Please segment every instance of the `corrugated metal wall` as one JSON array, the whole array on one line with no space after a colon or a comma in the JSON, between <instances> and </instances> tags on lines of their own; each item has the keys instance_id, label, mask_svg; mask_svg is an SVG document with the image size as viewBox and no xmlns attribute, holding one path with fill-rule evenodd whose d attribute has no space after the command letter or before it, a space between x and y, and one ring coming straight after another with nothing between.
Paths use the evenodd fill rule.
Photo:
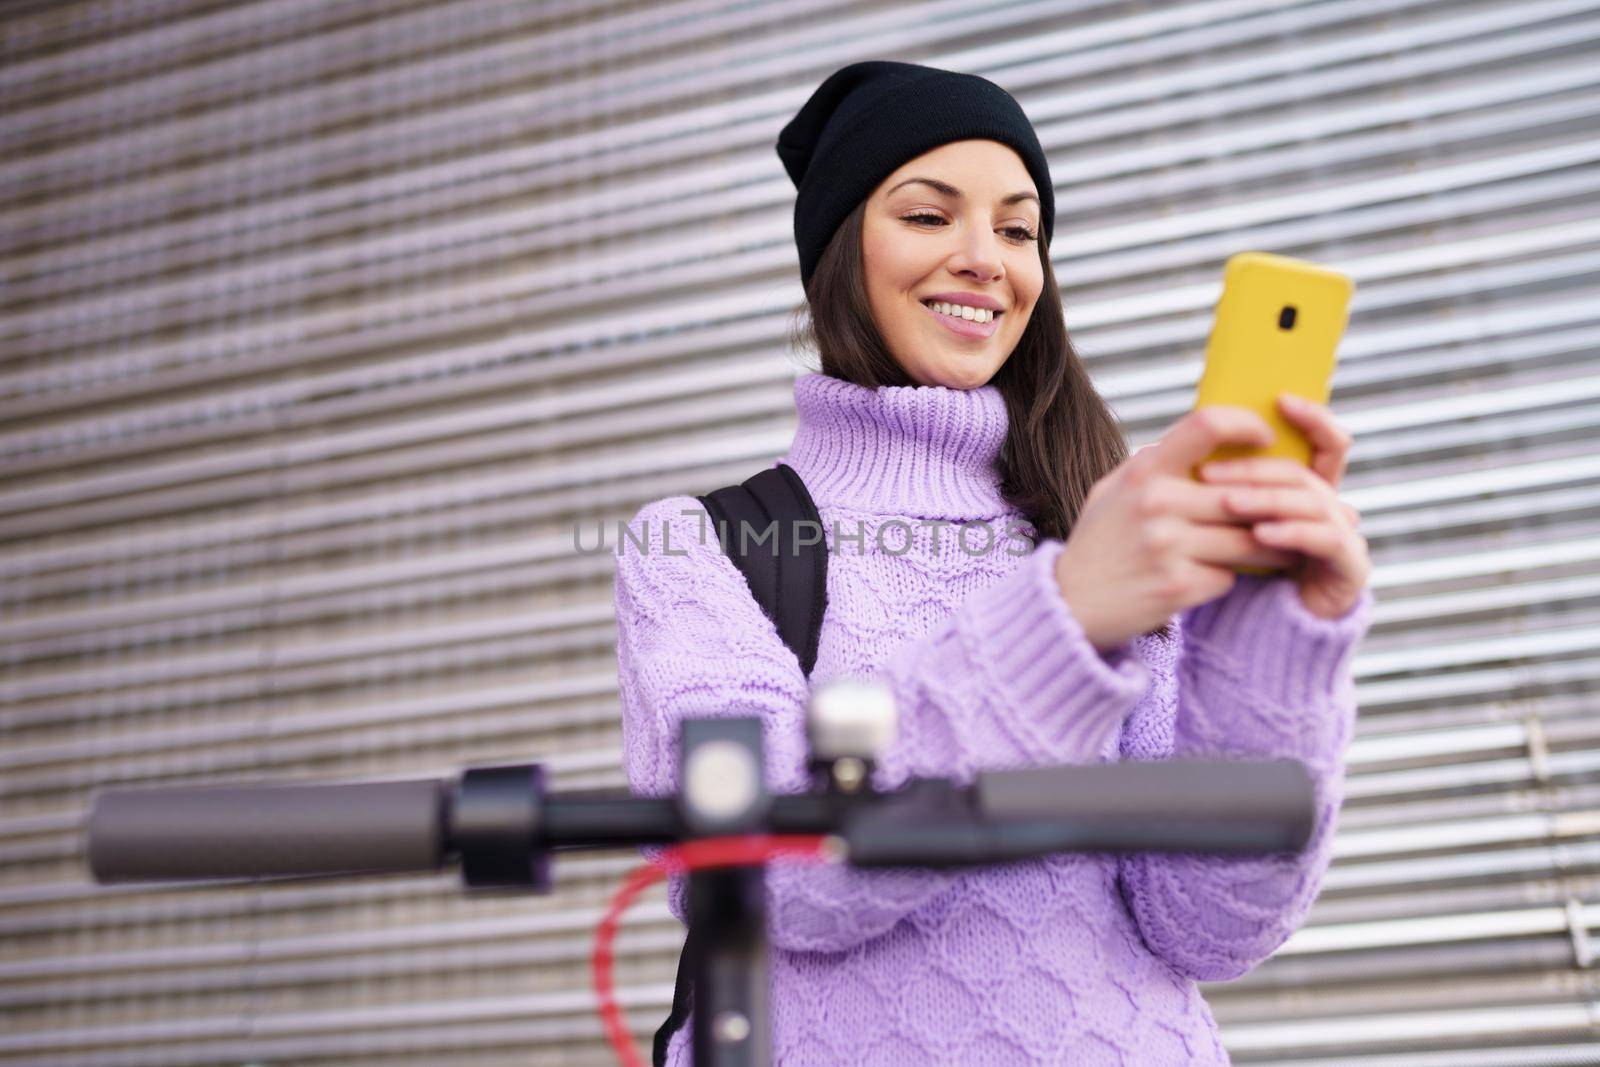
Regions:
<instances>
[{"instance_id":1,"label":"corrugated metal wall","mask_svg":"<svg viewBox=\"0 0 1600 1067\"><path fill-rule=\"evenodd\" d=\"M1037 125L1057 182L1056 265L1076 339L1139 446L1188 408L1224 258L1250 248L1336 264L1359 282L1333 406L1357 439L1344 495L1363 512L1381 604L1356 668L1362 713L1335 865L1308 926L1246 979L1206 989L1237 1062L1419 1064L1600 1063L1590 932L1600 926L1600 449L1600 209L1600 14L1592 0L910 4L505 2L102 0L9 5L0 33L0 1062L87 1067L193 1064L606 1064L586 969L593 926L633 851L564 862L553 897L463 898L453 877L329 881L242 888L95 887L86 881L78 832L96 784L446 776L471 763L546 760L559 788L621 784L609 556L574 552L572 526L625 519L644 500L736 481L783 452L793 427L787 315L801 297L776 132L826 73L858 58L902 58L986 74L1015 93ZM618 981L643 1043L665 1012L681 933L657 891L628 918Z\"/></svg>"}]
</instances>

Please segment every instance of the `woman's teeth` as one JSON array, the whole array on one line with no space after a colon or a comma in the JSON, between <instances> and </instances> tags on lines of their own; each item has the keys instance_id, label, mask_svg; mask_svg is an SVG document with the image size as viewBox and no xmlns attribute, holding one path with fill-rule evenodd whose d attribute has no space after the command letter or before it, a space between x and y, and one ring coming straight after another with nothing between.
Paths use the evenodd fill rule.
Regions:
<instances>
[{"instance_id":1,"label":"woman's teeth","mask_svg":"<svg viewBox=\"0 0 1600 1067\"><path fill-rule=\"evenodd\" d=\"M924 301L924 305L944 314L980 323L990 322L998 313L988 309L973 308L969 306L933 301Z\"/></svg>"}]
</instances>

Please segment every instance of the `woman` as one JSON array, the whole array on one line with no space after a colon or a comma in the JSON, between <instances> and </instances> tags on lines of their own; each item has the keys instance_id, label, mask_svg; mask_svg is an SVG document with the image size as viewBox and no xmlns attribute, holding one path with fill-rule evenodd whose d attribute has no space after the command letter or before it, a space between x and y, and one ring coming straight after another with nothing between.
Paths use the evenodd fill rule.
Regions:
<instances>
[{"instance_id":1,"label":"woman","mask_svg":"<svg viewBox=\"0 0 1600 1067\"><path fill-rule=\"evenodd\" d=\"M1261 457L1195 483L1188 472L1221 442L1266 443L1267 423L1240 407L1193 412L1133 456L1068 341L1048 252L1054 201L1042 150L1016 101L984 79L904 63L859 63L831 75L784 130L777 147L798 187L795 230L822 371L796 380L797 431L786 456L817 504L828 546L828 600L812 682L845 674L882 680L895 694L899 734L874 773L878 789L895 789L913 775L971 780L977 769L1168 757L1300 758L1314 771L1319 820L1303 853L1240 857L1172 853L1072 854L953 872L775 864L767 871L775 1064L1212 1064L1229 1062L1196 981L1235 979L1268 956L1304 919L1327 865L1354 705L1349 661L1369 622L1369 563L1354 511L1335 495L1350 441L1321 404L1285 408L1314 442L1313 469ZM638 796L676 792L678 727L684 717L760 714L771 790L803 790L808 679L718 543L694 497L672 496L641 507L617 559L616 612L627 776ZM673 1036L667 1063L689 1064L692 1021ZM1232 564L1288 568L1270 577L1233 573ZM683 920L685 879L677 877L668 897ZM984 315L947 304L997 311L991 330L971 328Z\"/></svg>"}]
</instances>

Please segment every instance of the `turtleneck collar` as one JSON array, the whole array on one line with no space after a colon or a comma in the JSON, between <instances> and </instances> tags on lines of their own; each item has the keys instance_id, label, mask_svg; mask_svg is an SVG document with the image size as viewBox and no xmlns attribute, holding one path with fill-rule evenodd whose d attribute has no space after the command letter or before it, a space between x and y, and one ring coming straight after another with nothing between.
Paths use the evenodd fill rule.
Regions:
<instances>
[{"instance_id":1,"label":"turtleneck collar","mask_svg":"<svg viewBox=\"0 0 1600 1067\"><path fill-rule=\"evenodd\" d=\"M968 390L939 386L902 386L864 387L818 372L798 376L794 390L799 423L789 453L780 459L799 473L817 506L838 505L874 513L963 520L999 516L1013 510L1000 491L996 462L1008 431L1007 408L998 388L991 384Z\"/></svg>"}]
</instances>

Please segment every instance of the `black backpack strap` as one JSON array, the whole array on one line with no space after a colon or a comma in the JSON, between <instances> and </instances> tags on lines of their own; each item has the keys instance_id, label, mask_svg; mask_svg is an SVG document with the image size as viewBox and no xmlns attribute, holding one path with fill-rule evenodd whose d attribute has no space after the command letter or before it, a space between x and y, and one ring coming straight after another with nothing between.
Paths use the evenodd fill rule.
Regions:
<instances>
[{"instance_id":1,"label":"black backpack strap","mask_svg":"<svg viewBox=\"0 0 1600 1067\"><path fill-rule=\"evenodd\" d=\"M827 553L820 517L808 490L794 469L781 463L735 484L695 498L705 507L724 550L744 576L757 603L774 623L786 645L795 653L804 674L809 678L815 663L826 600ZM679 962L671 1012L654 1036L652 1064L663 1067L672 1035L687 1021L692 999L692 973L699 942L694 928L690 926ZM814 543L797 544L800 532ZM775 522L774 534L767 537L766 530ZM815 526L795 526L808 520Z\"/></svg>"},{"instance_id":2,"label":"black backpack strap","mask_svg":"<svg viewBox=\"0 0 1600 1067\"><path fill-rule=\"evenodd\" d=\"M815 663L822 619L825 611L827 554L820 517L805 485L793 468L781 463L751 476L739 485L725 487L697 498L711 517L728 556L742 572L758 604L774 622L783 641L795 652L803 673L809 676ZM775 535L757 542L775 521ZM814 542L799 545L797 533Z\"/></svg>"},{"instance_id":3,"label":"black backpack strap","mask_svg":"<svg viewBox=\"0 0 1600 1067\"><path fill-rule=\"evenodd\" d=\"M695 936L695 930L691 927L688 932L678 965L672 1007L668 1017L655 1033L652 1054L652 1067L665 1067L668 1048L673 1035L687 1020L691 1005L693 957L696 953L698 940Z\"/></svg>"}]
</instances>

